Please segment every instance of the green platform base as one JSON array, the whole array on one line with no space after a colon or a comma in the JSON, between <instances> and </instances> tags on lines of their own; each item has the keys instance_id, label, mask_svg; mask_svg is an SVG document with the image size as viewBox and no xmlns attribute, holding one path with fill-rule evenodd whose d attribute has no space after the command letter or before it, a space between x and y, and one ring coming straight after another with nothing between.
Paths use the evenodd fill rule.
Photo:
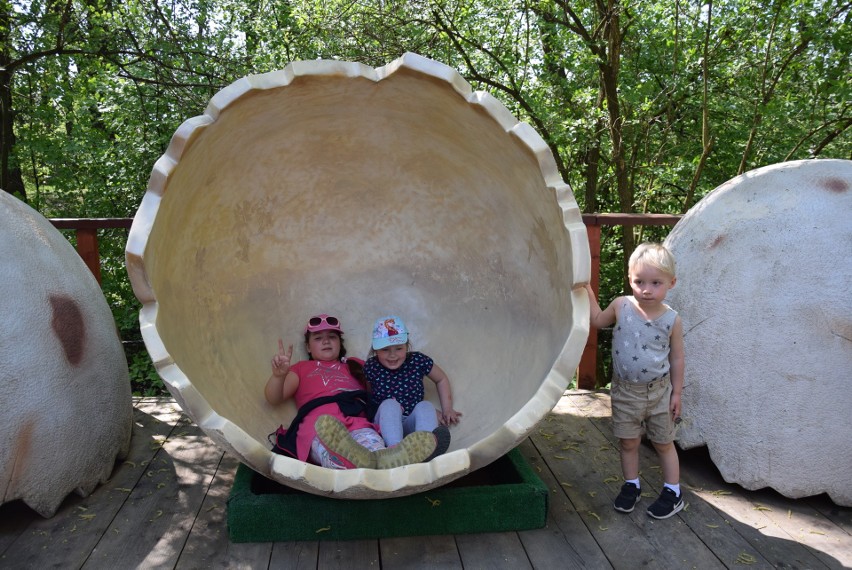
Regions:
<instances>
[{"instance_id":1,"label":"green platform base","mask_svg":"<svg viewBox=\"0 0 852 570\"><path fill-rule=\"evenodd\" d=\"M335 499L310 494L281 485L261 476L242 464L238 468L228 503L228 526L231 542L245 542L340 540L409 536L494 532L540 528L545 525L548 503L548 490L516 448L491 464L439 488L404 497L369 500Z\"/></svg>"}]
</instances>

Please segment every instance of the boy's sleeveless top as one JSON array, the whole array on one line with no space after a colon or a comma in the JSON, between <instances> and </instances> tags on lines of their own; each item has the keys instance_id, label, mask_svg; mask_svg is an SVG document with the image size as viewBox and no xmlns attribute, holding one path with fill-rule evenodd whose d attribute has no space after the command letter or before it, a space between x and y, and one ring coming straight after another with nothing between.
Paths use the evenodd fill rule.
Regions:
<instances>
[{"instance_id":1,"label":"boy's sleeveless top","mask_svg":"<svg viewBox=\"0 0 852 570\"><path fill-rule=\"evenodd\" d=\"M629 298L625 297L620 300L619 318L613 329L612 352L613 364L616 376L624 381L639 383L648 383L669 373L670 334L678 313L665 304L666 312L655 320L649 321L640 315Z\"/></svg>"},{"instance_id":2,"label":"boy's sleeveless top","mask_svg":"<svg viewBox=\"0 0 852 570\"><path fill-rule=\"evenodd\" d=\"M409 352L403 365L396 370L390 370L384 367L375 356L369 358L363 368L371 389L371 402L376 406L386 399L393 398L404 407L404 415L410 415L416 405L424 399L425 394L424 377L432 371L433 361L430 357L419 352Z\"/></svg>"}]
</instances>

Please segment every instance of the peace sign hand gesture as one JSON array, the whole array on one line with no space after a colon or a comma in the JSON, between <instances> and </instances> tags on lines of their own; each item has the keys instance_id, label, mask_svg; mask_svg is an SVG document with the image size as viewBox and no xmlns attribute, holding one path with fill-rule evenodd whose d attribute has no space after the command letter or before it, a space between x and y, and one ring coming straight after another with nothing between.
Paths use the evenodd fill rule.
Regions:
<instances>
[{"instance_id":1,"label":"peace sign hand gesture","mask_svg":"<svg viewBox=\"0 0 852 570\"><path fill-rule=\"evenodd\" d=\"M290 369L293 350L293 344L289 345L288 349L285 351L283 340L278 339L279 350L272 360L272 372L273 376L282 378L286 376Z\"/></svg>"}]
</instances>

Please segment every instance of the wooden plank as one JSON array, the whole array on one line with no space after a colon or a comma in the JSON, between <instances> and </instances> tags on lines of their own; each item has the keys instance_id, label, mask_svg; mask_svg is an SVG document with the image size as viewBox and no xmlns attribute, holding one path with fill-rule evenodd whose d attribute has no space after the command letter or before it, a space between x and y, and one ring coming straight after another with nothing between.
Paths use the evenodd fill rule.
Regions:
<instances>
[{"instance_id":1,"label":"wooden plank","mask_svg":"<svg viewBox=\"0 0 852 570\"><path fill-rule=\"evenodd\" d=\"M566 494L579 512L615 568L656 567L669 567L722 568L723 566L715 556L695 535L679 516L660 521L648 517L645 511L648 503L640 504L634 512L626 515L615 511L611 505L622 484L619 455L613 445L568 402L563 398L540 430L532 439L542 452L542 456L560 480L573 486L565 486Z\"/></svg>"},{"instance_id":2,"label":"wooden plank","mask_svg":"<svg viewBox=\"0 0 852 570\"><path fill-rule=\"evenodd\" d=\"M378 542L375 538L368 540L334 541L323 541L319 543L318 563L317 567L326 570L352 570L380 568Z\"/></svg>"},{"instance_id":3,"label":"wooden plank","mask_svg":"<svg viewBox=\"0 0 852 570\"><path fill-rule=\"evenodd\" d=\"M725 483L707 454L706 449L681 451L681 481L685 489L696 492L700 497L705 484L714 485L734 490L714 491L714 495L736 495L737 499L747 501L758 516L749 516L748 508L736 507L745 520L752 520L752 525L735 525L735 529L756 550L760 551L760 557L775 565L798 560L806 567L817 568L827 565L831 567L848 558L852 545L849 540L848 533L825 517L820 516L807 502L785 498L771 491L753 492ZM733 544L729 536L707 531L714 528L719 523L706 523L704 527L694 524L694 532L708 544L716 546L721 560L729 562L740 557L748 561L756 554L749 549L731 553L730 548ZM687 493L687 510L704 509L713 504L707 500L690 502ZM643 478L663 484L658 468L643 472ZM597 399L587 403L596 407L600 414L608 400ZM813 528L806 533L797 532L807 522ZM733 524L725 513L719 514L728 527ZM789 520L775 515L774 510L790 514ZM762 503L772 501L774 509ZM767 540L768 536L779 540Z\"/></svg>"},{"instance_id":4,"label":"wooden plank","mask_svg":"<svg viewBox=\"0 0 852 570\"><path fill-rule=\"evenodd\" d=\"M584 213L582 216L583 222L588 226L605 226L625 225L629 226L638 225L652 225L654 226L665 225L673 226L684 216L679 214L661 214L639 213Z\"/></svg>"},{"instance_id":5,"label":"wooden plank","mask_svg":"<svg viewBox=\"0 0 852 570\"><path fill-rule=\"evenodd\" d=\"M843 530L848 535L852 535L852 507L843 507L836 504L825 494L802 499L815 510L819 512L826 518L833 522L838 528Z\"/></svg>"},{"instance_id":6,"label":"wooden plank","mask_svg":"<svg viewBox=\"0 0 852 570\"><path fill-rule=\"evenodd\" d=\"M848 567L851 543L847 534L804 502L785 498L770 490L748 491L737 485L725 482L707 457L705 450L700 450L701 465L694 465L696 453L684 452L682 464L686 465L682 479L694 495L720 512L728 524L737 530L762 556L775 566L782 564L806 568L843 567L832 555L846 559ZM846 537L846 544L840 542L841 534Z\"/></svg>"},{"instance_id":7,"label":"wooden plank","mask_svg":"<svg viewBox=\"0 0 852 570\"><path fill-rule=\"evenodd\" d=\"M566 496L562 486L556 479L532 442L528 438L520 446L521 452L545 484L550 490L548 514L546 528L519 532L519 536L534 568L592 568L603 569L612 567L601 549L582 519Z\"/></svg>"},{"instance_id":8,"label":"wooden plank","mask_svg":"<svg viewBox=\"0 0 852 570\"><path fill-rule=\"evenodd\" d=\"M173 428L180 420L183 413L181 409L173 399L169 397L140 397L134 399L134 408L159 422L165 423Z\"/></svg>"},{"instance_id":9,"label":"wooden plank","mask_svg":"<svg viewBox=\"0 0 852 570\"><path fill-rule=\"evenodd\" d=\"M738 560L746 561L762 567L771 567L770 563L737 532L722 515L704 502L691 500L691 496L687 493L683 495L687 506L677 517L688 525L701 539L714 556L730 567ZM612 433L610 401L608 395L599 393L577 394L564 401L580 413L589 415L594 426L617 451L618 441ZM640 475L643 481L643 500L636 508L643 514L648 505L655 499L663 482L658 458L650 446L644 445L640 447ZM686 490L690 487L684 480L684 468L682 464L682 489ZM621 484L620 465L617 484Z\"/></svg>"},{"instance_id":10,"label":"wooden plank","mask_svg":"<svg viewBox=\"0 0 852 570\"><path fill-rule=\"evenodd\" d=\"M232 543L229 539L227 524L227 503L239 461L229 454L225 454L217 469L214 477L191 529L189 536L176 564L178 570L226 568L264 568L269 564L273 543ZM315 554L311 566L315 568L316 560Z\"/></svg>"},{"instance_id":11,"label":"wooden plank","mask_svg":"<svg viewBox=\"0 0 852 570\"><path fill-rule=\"evenodd\" d=\"M577 371L577 387L581 389L595 389L597 385L598 332L596 328L590 327L587 339ZM587 225L587 232L591 261L590 285L596 296L599 297L600 270L601 230L599 225Z\"/></svg>"},{"instance_id":12,"label":"wooden plank","mask_svg":"<svg viewBox=\"0 0 852 570\"><path fill-rule=\"evenodd\" d=\"M683 479L685 468L682 464L682 487L686 507L677 517L686 524L707 547L713 556L729 567L734 566L738 560L762 567L771 567L768 561L744 539L742 535L734 529L722 515L705 502L695 499L687 491L690 487ZM650 446L643 445L640 449L640 474L643 481L643 498L636 510L646 517L645 510L656 497L663 484L661 472L656 454ZM600 430L604 430L615 450L618 440L612 436L609 421L601 418L603 408L594 404L596 417L593 423ZM667 521L655 521L648 519L650 524L665 524ZM621 473L617 484L621 484Z\"/></svg>"},{"instance_id":13,"label":"wooden plank","mask_svg":"<svg viewBox=\"0 0 852 570\"><path fill-rule=\"evenodd\" d=\"M83 568L114 568L115 560L121 560L125 567L173 567L183 547L223 453L185 416L181 416L172 432L165 441L155 443L161 447L153 459L145 468L145 472L106 532L94 549Z\"/></svg>"},{"instance_id":14,"label":"wooden plank","mask_svg":"<svg viewBox=\"0 0 852 570\"><path fill-rule=\"evenodd\" d=\"M617 454L610 444L601 440L589 439L587 434L596 432L585 417L572 413L563 406L557 405L531 437L566 496L608 558L614 568L649 567L659 566L656 552L630 518L612 510L611 502L614 497L613 491L607 488L605 481L618 481Z\"/></svg>"},{"instance_id":15,"label":"wooden plank","mask_svg":"<svg viewBox=\"0 0 852 570\"><path fill-rule=\"evenodd\" d=\"M738 486L734 491L723 488L729 485L722 480L717 471L708 461L696 460L692 454L681 452L681 483L687 507L678 515L724 564L731 566L736 564L763 565L770 567L789 565L807 568L822 568L826 566L820 560L790 536L782 536L763 530L768 527L766 513L744 496L749 493ZM593 422L608 440L617 446L617 438L613 437L609 423L601 420L609 411L609 398L578 394L575 398L563 400L592 415L596 418ZM662 477L656 455L649 443L641 447L640 466L651 466L641 470L642 481L658 490L662 485ZM705 491L706 485L711 485L712 491ZM753 521L753 524L741 524L745 521Z\"/></svg>"},{"instance_id":16,"label":"wooden plank","mask_svg":"<svg viewBox=\"0 0 852 570\"><path fill-rule=\"evenodd\" d=\"M3 566L8 561L6 552L9 547L18 540L21 535L26 532L29 526L40 517L37 513L27 506L20 500L9 502L0 506L0 566Z\"/></svg>"},{"instance_id":17,"label":"wooden plank","mask_svg":"<svg viewBox=\"0 0 852 570\"><path fill-rule=\"evenodd\" d=\"M316 570L318 561L319 541L309 542L300 542L293 541L287 542L274 543L270 560L269 569L305 570Z\"/></svg>"},{"instance_id":18,"label":"wooden plank","mask_svg":"<svg viewBox=\"0 0 852 570\"><path fill-rule=\"evenodd\" d=\"M381 559L381 567L386 570L418 568L441 569L457 569L462 568L461 560L456 546L455 538L451 535L433 535L431 536L397 537L380 539L379 544Z\"/></svg>"},{"instance_id":19,"label":"wooden plank","mask_svg":"<svg viewBox=\"0 0 852 570\"><path fill-rule=\"evenodd\" d=\"M118 466L112 478L86 499L71 495L52 519L43 519L17 501L0 507L0 567L141 567L220 568L229 567L276 568L552 568L660 566L694 568L784 567L823 568L852 567L852 509L836 506L824 496L792 500L770 490L750 491L724 482L711 462L693 449L681 453L682 484L687 491L687 508L674 518L656 522L644 513L645 499L631 516L614 512L610 505L621 483L616 440L611 434L608 394L601 392L569 391L530 439L521 444L521 451L551 491L546 528L516 532L335 542L229 543L224 506L238 462L223 453L185 417L171 399L136 399L132 447L127 462ZM643 485L650 502L662 483L655 452L644 444L640 450ZM694 548L697 540L705 545L704 550Z\"/></svg>"},{"instance_id":20,"label":"wooden plank","mask_svg":"<svg viewBox=\"0 0 852 570\"><path fill-rule=\"evenodd\" d=\"M152 442L167 437L174 427L170 424L135 408L130 451L126 460L118 464L110 480L100 486L86 499L75 495L69 496L54 516L48 520L37 517L19 521L27 529L4 552L5 561L25 567L81 567L128 498L129 492L144 475L146 464L154 457L156 450L152 448ZM163 418L169 415L160 409L158 413ZM172 414L174 420L178 414Z\"/></svg>"},{"instance_id":21,"label":"wooden plank","mask_svg":"<svg viewBox=\"0 0 852 570\"><path fill-rule=\"evenodd\" d=\"M58 229L99 229L122 228L129 229L132 225L134 218L50 218L49 221Z\"/></svg>"},{"instance_id":22,"label":"wooden plank","mask_svg":"<svg viewBox=\"0 0 852 570\"><path fill-rule=\"evenodd\" d=\"M489 570L499 569L514 570L532 568L530 561L518 536L517 532L503 532L499 533L488 533L457 535L456 541L464 569Z\"/></svg>"},{"instance_id":23,"label":"wooden plank","mask_svg":"<svg viewBox=\"0 0 852 570\"><path fill-rule=\"evenodd\" d=\"M100 258L98 241L97 236L97 230L79 228L76 232L78 253L86 265L90 270L98 283L101 284Z\"/></svg>"},{"instance_id":24,"label":"wooden plank","mask_svg":"<svg viewBox=\"0 0 852 570\"><path fill-rule=\"evenodd\" d=\"M829 568L852 568L852 540L846 532L816 510L806 501L786 498L770 488L757 491L747 491L746 495L763 517L763 522L757 523L767 525L760 534L776 537L781 540L794 540L805 547L807 551ZM811 559L807 558L803 561L809 565ZM820 567L816 564L812 567Z\"/></svg>"}]
</instances>

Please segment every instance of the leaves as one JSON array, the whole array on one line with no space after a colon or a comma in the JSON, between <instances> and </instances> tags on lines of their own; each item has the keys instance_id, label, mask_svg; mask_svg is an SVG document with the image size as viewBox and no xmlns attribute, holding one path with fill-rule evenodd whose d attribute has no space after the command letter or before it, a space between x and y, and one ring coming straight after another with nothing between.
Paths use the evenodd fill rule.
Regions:
<instances>
[{"instance_id":1,"label":"leaves","mask_svg":"<svg viewBox=\"0 0 852 570\"><path fill-rule=\"evenodd\" d=\"M409 2L202 0L166 4L145 0L109 4L83 3L50 4L23 1L4 5L9 25L0 29L0 90L11 98L0 107L3 132L15 134L0 147L3 189L24 188L29 203L47 217L130 217L137 210L153 165L182 121L201 113L213 94L243 76L279 69L295 59L340 58L380 67L409 50L457 68L474 88L490 92L541 135L554 154L558 169L585 211L644 211L677 214L743 169L804 157L852 157L852 89L848 48L852 39L849 4L807 0L765 7L757 0L722 0L713 4L656 2L595 4L584 1L416 0ZM123 251L127 230L108 230L102 238L103 289L126 344L134 394L151 396L165 391L141 343L137 319L139 306L127 281ZM638 229L625 235L620 228L604 232L600 298L610 299L623 291L622 257L634 240L665 238L666 228Z\"/></svg>"},{"instance_id":2,"label":"leaves","mask_svg":"<svg viewBox=\"0 0 852 570\"><path fill-rule=\"evenodd\" d=\"M750 554L744 552L740 552L735 562L736 564L749 565L755 564L757 562L757 558Z\"/></svg>"}]
</instances>

